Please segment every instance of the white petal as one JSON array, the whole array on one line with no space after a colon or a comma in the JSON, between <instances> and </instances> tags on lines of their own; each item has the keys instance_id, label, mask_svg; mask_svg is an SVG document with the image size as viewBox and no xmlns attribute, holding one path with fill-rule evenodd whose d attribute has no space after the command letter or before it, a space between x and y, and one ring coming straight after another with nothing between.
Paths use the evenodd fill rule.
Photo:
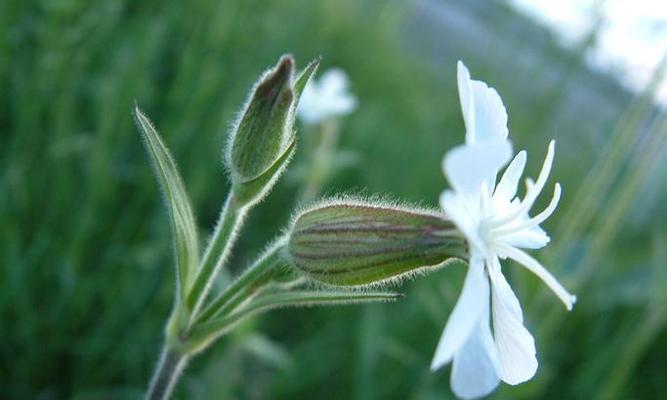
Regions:
<instances>
[{"instance_id":1,"label":"white petal","mask_svg":"<svg viewBox=\"0 0 667 400\"><path fill-rule=\"evenodd\" d=\"M522 229L518 229L509 234L504 234L502 240L513 247L528 249L538 249L544 247L550 242L550 238L543 229L538 226L533 226Z\"/></svg>"},{"instance_id":2,"label":"white petal","mask_svg":"<svg viewBox=\"0 0 667 400\"><path fill-rule=\"evenodd\" d=\"M539 277L559 298L565 305L568 310L572 309L573 305L576 301L576 296L572 295L557 281L553 275L536 260L526 253L519 249L508 246L502 246L502 252L512 259L521 264Z\"/></svg>"},{"instance_id":3,"label":"white petal","mask_svg":"<svg viewBox=\"0 0 667 400\"><path fill-rule=\"evenodd\" d=\"M354 110L357 105L357 100L353 95L348 92L348 78L344 71L340 69L332 69L325 72L318 81L310 81L307 85L302 94L299 103L298 114L301 120L307 124L315 124L332 117L347 114Z\"/></svg>"},{"instance_id":4,"label":"white petal","mask_svg":"<svg viewBox=\"0 0 667 400\"><path fill-rule=\"evenodd\" d=\"M487 301L486 309L474 330L466 342L456 354L453 363L450 383L452 390L459 398L472 399L486 396L496 388L500 380L498 372L500 367L497 352L489 324L489 305Z\"/></svg>"},{"instance_id":5,"label":"white petal","mask_svg":"<svg viewBox=\"0 0 667 400\"><path fill-rule=\"evenodd\" d=\"M511 156L511 145L508 141L498 140L472 146L464 145L455 147L446 154L443 160L443 169L450 183L456 192L468 197L472 201L479 201L482 186L493 187L497 173L509 160Z\"/></svg>"},{"instance_id":6,"label":"white petal","mask_svg":"<svg viewBox=\"0 0 667 400\"><path fill-rule=\"evenodd\" d=\"M553 163L555 147L555 142L553 139L549 144L546 157L539 175L534 185L532 185L527 182L529 189L523 202L525 211L528 212L541 192L545 185L551 170Z\"/></svg>"},{"instance_id":7,"label":"white petal","mask_svg":"<svg viewBox=\"0 0 667 400\"><path fill-rule=\"evenodd\" d=\"M498 201L510 203L516 195L519 181L523 173L526 162L526 151L520 151L515 157L506 169L494 191L493 198L494 202Z\"/></svg>"},{"instance_id":8,"label":"white petal","mask_svg":"<svg viewBox=\"0 0 667 400\"><path fill-rule=\"evenodd\" d=\"M323 96L336 96L340 94L345 92L348 88L349 82L347 75L342 69L337 68L333 68L328 70L322 74L319 80L319 84L321 88Z\"/></svg>"},{"instance_id":9,"label":"white petal","mask_svg":"<svg viewBox=\"0 0 667 400\"><path fill-rule=\"evenodd\" d=\"M485 248L481 239L478 234L478 227L480 216L479 211L470 204L465 197L459 196L453 191L447 190L442 192L440 199L440 204L442 209L448 218L453 221L457 228L461 231L472 246L479 250L484 250Z\"/></svg>"},{"instance_id":10,"label":"white petal","mask_svg":"<svg viewBox=\"0 0 667 400\"><path fill-rule=\"evenodd\" d=\"M457 81L459 96L466 132L466 142L470 144L468 137L472 136L475 129L474 122L475 122L473 101L470 74L466 66L460 61L457 62Z\"/></svg>"},{"instance_id":11,"label":"white petal","mask_svg":"<svg viewBox=\"0 0 667 400\"><path fill-rule=\"evenodd\" d=\"M348 91L349 82L346 73L340 69L336 68L329 70L322 75L320 82L322 100L328 117L339 115L348 114L356 108L357 103L357 99L352 95Z\"/></svg>"},{"instance_id":12,"label":"white petal","mask_svg":"<svg viewBox=\"0 0 667 400\"><path fill-rule=\"evenodd\" d=\"M469 72L463 63L459 61L457 65L457 77L459 94L466 130L466 143L470 145L490 140L506 140L508 135L507 122L507 113L501 99L496 90L487 86L484 82L471 80Z\"/></svg>"},{"instance_id":13,"label":"white petal","mask_svg":"<svg viewBox=\"0 0 667 400\"><path fill-rule=\"evenodd\" d=\"M472 88L475 120L474 143L477 143L490 140L506 140L508 136L507 120L508 120L506 109L499 95L495 89L488 86L485 82L472 80L471 83Z\"/></svg>"},{"instance_id":14,"label":"white petal","mask_svg":"<svg viewBox=\"0 0 667 400\"><path fill-rule=\"evenodd\" d=\"M329 116L343 115L348 114L354 110L357 105L357 101L355 97L351 95L347 94L339 94L334 97L326 98L326 109Z\"/></svg>"},{"instance_id":15,"label":"white petal","mask_svg":"<svg viewBox=\"0 0 667 400\"><path fill-rule=\"evenodd\" d=\"M496 290L501 296L507 308L519 321L523 321L523 315L519 301L514 294L509 284L502 273L500 262L496 256L495 258L491 259L491 264L489 267L489 275L492 285L493 290Z\"/></svg>"},{"instance_id":16,"label":"white petal","mask_svg":"<svg viewBox=\"0 0 667 400\"><path fill-rule=\"evenodd\" d=\"M488 307L489 291L489 284L484 272L483 261L478 256L472 255L461 294L448 320L432 360L431 369L434 371L451 361L454 355L463 345L471 334L480 317L484 311L484 306Z\"/></svg>"},{"instance_id":17,"label":"white petal","mask_svg":"<svg viewBox=\"0 0 667 400\"><path fill-rule=\"evenodd\" d=\"M494 334L501 369L500 376L503 381L509 384L514 385L527 381L533 377L537 369L538 364L535 356L536 352L533 337L523 325L519 303L516 297L500 271L491 272L492 292L492 302Z\"/></svg>"},{"instance_id":18,"label":"white petal","mask_svg":"<svg viewBox=\"0 0 667 400\"><path fill-rule=\"evenodd\" d=\"M301 95L297 111L299 117L305 124L314 124L320 122L322 118L321 104L319 100L321 96L320 95L319 87L316 82L311 80L312 81L308 82Z\"/></svg>"}]
</instances>

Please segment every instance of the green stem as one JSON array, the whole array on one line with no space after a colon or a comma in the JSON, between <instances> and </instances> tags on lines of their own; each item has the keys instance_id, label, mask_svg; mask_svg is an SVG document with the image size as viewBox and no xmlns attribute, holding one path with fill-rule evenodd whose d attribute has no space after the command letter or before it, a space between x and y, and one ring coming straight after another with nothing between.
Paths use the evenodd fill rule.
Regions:
<instances>
[{"instance_id":1,"label":"green stem","mask_svg":"<svg viewBox=\"0 0 667 400\"><path fill-rule=\"evenodd\" d=\"M202 321L206 321L217 316L223 315L233 310L240 304L245 301L259 290L266 282L267 272L278 265L281 260L281 251L284 247L286 243L286 239L282 238L277 241L250 267L232 284L203 310L201 314L197 318L197 322Z\"/></svg>"},{"instance_id":2,"label":"green stem","mask_svg":"<svg viewBox=\"0 0 667 400\"><path fill-rule=\"evenodd\" d=\"M187 362L188 357L177 353L170 350L165 346L162 351L152 379L147 392L145 396L145 400L166 400L170 398L173 390Z\"/></svg>"},{"instance_id":3,"label":"green stem","mask_svg":"<svg viewBox=\"0 0 667 400\"><path fill-rule=\"evenodd\" d=\"M277 308L286 307L343 305L393 301L399 298L400 294L389 292L361 292L357 293L342 291L341 292L297 290L296 291L273 293L262 295L254 299L240 310L234 313L199 324L194 328L191 338L193 343L198 343L202 347L228 332L231 328L242 320L256 314Z\"/></svg>"},{"instance_id":4,"label":"green stem","mask_svg":"<svg viewBox=\"0 0 667 400\"><path fill-rule=\"evenodd\" d=\"M246 208L237 204L234 200L233 195L230 193L221 212L220 217L212 238L205 252L202 266L198 272L194 282L188 293L187 304L191 317L191 321L194 319L202 306L216 276L226 261L235 241L237 237L237 233L245 218L246 212Z\"/></svg>"}]
</instances>

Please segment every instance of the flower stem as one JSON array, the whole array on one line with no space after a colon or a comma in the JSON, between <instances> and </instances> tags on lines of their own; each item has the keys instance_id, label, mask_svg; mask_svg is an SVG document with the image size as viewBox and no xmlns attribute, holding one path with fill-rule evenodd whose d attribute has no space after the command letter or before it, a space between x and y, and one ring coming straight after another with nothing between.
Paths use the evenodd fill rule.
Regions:
<instances>
[{"instance_id":1,"label":"flower stem","mask_svg":"<svg viewBox=\"0 0 667 400\"><path fill-rule=\"evenodd\" d=\"M285 245L287 239L283 238L279 240L270 248L232 284L203 310L197 320L197 322L204 321L231 311L258 291L262 285L266 283L266 276L267 272L279 265L281 258L281 251Z\"/></svg>"},{"instance_id":2,"label":"flower stem","mask_svg":"<svg viewBox=\"0 0 667 400\"><path fill-rule=\"evenodd\" d=\"M230 193L221 212L220 218L217 224L212 238L205 252L201 268L198 272L194 282L188 294L187 303L191 316L195 318L204 302L215 278L227 259L231 249L236 239L237 233L243 221L246 214L246 207L240 206L235 202L232 194Z\"/></svg>"},{"instance_id":3,"label":"flower stem","mask_svg":"<svg viewBox=\"0 0 667 400\"><path fill-rule=\"evenodd\" d=\"M145 400L168 400L187 362L187 355L182 355L168 349L165 345L162 351L152 379L147 392L145 396Z\"/></svg>"}]
</instances>

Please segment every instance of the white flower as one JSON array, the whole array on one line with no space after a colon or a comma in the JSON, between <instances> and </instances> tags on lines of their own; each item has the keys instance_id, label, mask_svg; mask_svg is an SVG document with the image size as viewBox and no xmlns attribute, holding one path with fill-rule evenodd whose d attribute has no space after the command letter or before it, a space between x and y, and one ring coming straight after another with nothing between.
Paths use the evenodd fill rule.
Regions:
<instances>
[{"instance_id":1,"label":"white flower","mask_svg":"<svg viewBox=\"0 0 667 400\"><path fill-rule=\"evenodd\" d=\"M496 186L497 175L510 159L513 150L508 140L507 115L503 104L497 92L482 82L471 80L467 68L458 62L458 85L466 131L466 144L453 149L443 158L443 169L453 189L444 191L440 199L441 207L466 237L470 250L470 261L462 292L444 330L434 356L431 368L435 370L452 361L451 388L460 398L475 398L487 395L502 381L514 385L532 378L538 366L533 338L523 324L522 310L517 298L502 273L500 260L510 258L527 268L544 281L570 310L575 300L540 263L521 249L537 249L545 246L550 239L539 225L553 213L559 200L561 191L559 183L555 185L553 198L545 210L532 217L529 212L546 183L553 162L554 142L550 143L544 164L536 181L527 180L527 192L522 200L517 195L517 188L526 163L526 151L519 152L506 169Z\"/></svg>"},{"instance_id":2,"label":"white flower","mask_svg":"<svg viewBox=\"0 0 667 400\"><path fill-rule=\"evenodd\" d=\"M299 102L298 115L303 122L307 124L316 124L333 117L351 113L357 106L357 98L349 92L349 85L348 78L344 71L340 69L330 69L322 74L321 78L317 81L311 80L304 89Z\"/></svg>"}]
</instances>

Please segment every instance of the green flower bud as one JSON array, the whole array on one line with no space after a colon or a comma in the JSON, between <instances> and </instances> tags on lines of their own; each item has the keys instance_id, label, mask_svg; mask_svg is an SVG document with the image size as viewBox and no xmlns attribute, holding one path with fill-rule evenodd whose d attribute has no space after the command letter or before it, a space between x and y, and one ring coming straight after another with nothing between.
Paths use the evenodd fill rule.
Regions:
<instances>
[{"instance_id":1,"label":"green flower bud","mask_svg":"<svg viewBox=\"0 0 667 400\"><path fill-rule=\"evenodd\" d=\"M283 55L276 66L265 72L252 89L248 100L232 132L225 152L225 163L231 175L232 183L236 199L243 204L255 202L265 195L286 167L293 155L295 144L294 122L297 103L301 92L319 64L318 60L311 62L308 67L295 78L294 68L294 60L291 55Z\"/></svg>"},{"instance_id":2,"label":"green flower bud","mask_svg":"<svg viewBox=\"0 0 667 400\"><path fill-rule=\"evenodd\" d=\"M294 98L293 85L294 61L291 56L287 55L282 57L276 66L264 73L253 89L249 100L240 118L233 134L229 149L228 162L234 179L243 182L251 181L259 177L273 165L293 136L293 117L288 114L293 113L292 106Z\"/></svg>"},{"instance_id":3,"label":"green flower bud","mask_svg":"<svg viewBox=\"0 0 667 400\"><path fill-rule=\"evenodd\" d=\"M446 219L444 215L431 211L348 201L337 201L317 206L301 213L294 220L289 237L287 251L294 266L315 280L332 285L352 286L373 284L396 279L406 275L444 266L449 259L466 257L467 250L464 238L451 222Z\"/></svg>"}]
</instances>

